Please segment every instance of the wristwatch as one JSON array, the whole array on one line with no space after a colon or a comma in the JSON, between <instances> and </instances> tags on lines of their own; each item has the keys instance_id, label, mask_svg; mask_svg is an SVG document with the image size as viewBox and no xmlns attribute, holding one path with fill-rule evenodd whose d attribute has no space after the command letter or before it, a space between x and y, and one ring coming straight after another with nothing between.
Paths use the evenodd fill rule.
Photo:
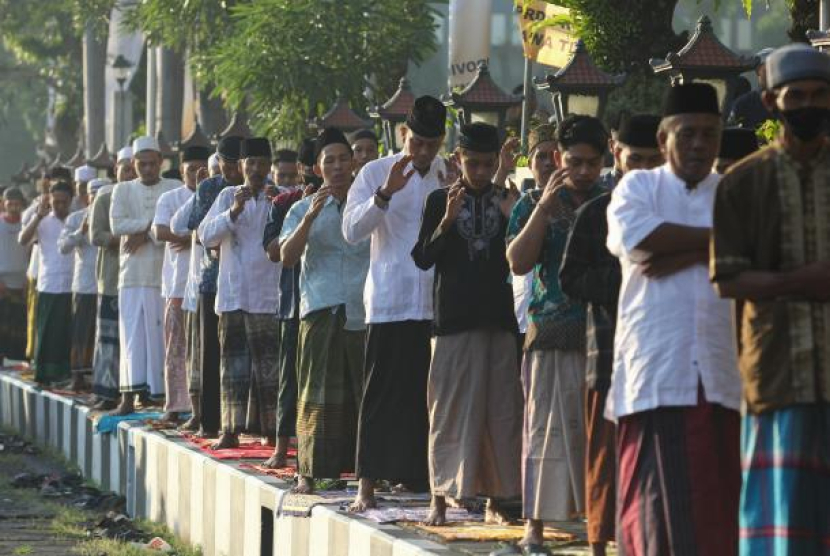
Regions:
<instances>
[{"instance_id":1,"label":"wristwatch","mask_svg":"<svg viewBox=\"0 0 830 556\"><path fill-rule=\"evenodd\" d=\"M391 200L391 196L383 193L381 190L383 188L379 187L378 187L375 193L376 196L381 200L386 203L389 203Z\"/></svg>"}]
</instances>

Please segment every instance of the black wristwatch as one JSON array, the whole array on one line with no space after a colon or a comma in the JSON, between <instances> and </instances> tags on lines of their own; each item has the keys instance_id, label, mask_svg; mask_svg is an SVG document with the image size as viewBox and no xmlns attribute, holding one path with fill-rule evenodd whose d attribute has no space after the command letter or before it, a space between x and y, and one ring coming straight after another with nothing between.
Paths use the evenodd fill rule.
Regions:
<instances>
[{"instance_id":1,"label":"black wristwatch","mask_svg":"<svg viewBox=\"0 0 830 556\"><path fill-rule=\"evenodd\" d=\"M383 193L382 194L381 187L380 187L376 190L375 195L387 204L391 201L391 196Z\"/></svg>"}]
</instances>

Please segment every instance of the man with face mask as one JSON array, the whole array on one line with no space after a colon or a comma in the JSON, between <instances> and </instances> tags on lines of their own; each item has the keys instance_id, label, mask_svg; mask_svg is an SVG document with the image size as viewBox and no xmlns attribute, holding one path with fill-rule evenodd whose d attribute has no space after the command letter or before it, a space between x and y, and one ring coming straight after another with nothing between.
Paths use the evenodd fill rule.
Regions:
<instances>
[{"instance_id":1,"label":"man with face mask","mask_svg":"<svg viewBox=\"0 0 830 556\"><path fill-rule=\"evenodd\" d=\"M161 294L161 273L164 256L163 242L158 241L151 229L157 203L161 195L180 186L181 182L160 177L162 158L157 139L144 135L133 142L133 162L138 178L117 184L113 191L110 216L112 234L120 237L119 276L119 292L120 379L121 403L114 411L118 415L127 415L133 411L135 394L146 393L150 400L161 401L165 395L164 381L163 322L164 304Z\"/></svg>"},{"instance_id":2,"label":"man with face mask","mask_svg":"<svg viewBox=\"0 0 830 556\"><path fill-rule=\"evenodd\" d=\"M742 458L744 465L740 517L740 554L826 554L830 532L830 296L830 196L830 146L825 130L830 117L830 56L805 45L791 45L776 50L767 60L768 89L762 94L765 105L783 124L777 140L730 168L719 185L715 203L710 275L722 297L744 301L740 366L747 410L743 422Z\"/></svg>"},{"instance_id":3,"label":"man with face mask","mask_svg":"<svg viewBox=\"0 0 830 556\"><path fill-rule=\"evenodd\" d=\"M586 471L586 509L588 541L595 556L604 555L607 543L615 539L615 426L603 416L611 375L617 307L621 278L619 261L605 248L608 231L606 215L612 192L607 192L592 200L579 209L568 239L559 275L562 290L569 298L585 303L587 308L585 421L587 434L585 455ZM635 115L624 119L619 127L613 150L619 180L629 172L640 169L649 170L663 164L663 157L656 142L660 117L648 115Z\"/></svg>"}]
</instances>

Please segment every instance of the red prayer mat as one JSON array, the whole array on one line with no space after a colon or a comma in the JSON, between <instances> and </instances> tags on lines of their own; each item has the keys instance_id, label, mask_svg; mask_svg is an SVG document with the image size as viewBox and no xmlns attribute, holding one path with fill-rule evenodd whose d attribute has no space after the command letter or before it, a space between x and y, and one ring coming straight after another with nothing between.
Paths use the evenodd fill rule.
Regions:
<instances>
[{"instance_id":1,"label":"red prayer mat","mask_svg":"<svg viewBox=\"0 0 830 556\"><path fill-rule=\"evenodd\" d=\"M192 435L183 435L183 438L206 454L215 459L224 460L253 459L266 459L270 458L274 451L274 447L261 444L259 440L245 440L244 437L240 438L240 444L237 448L233 448L218 450L213 450L210 446L218 440L216 439L205 439L196 437ZM296 457L296 450L290 447L289 452L289 457Z\"/></svg>"}]
</instances>

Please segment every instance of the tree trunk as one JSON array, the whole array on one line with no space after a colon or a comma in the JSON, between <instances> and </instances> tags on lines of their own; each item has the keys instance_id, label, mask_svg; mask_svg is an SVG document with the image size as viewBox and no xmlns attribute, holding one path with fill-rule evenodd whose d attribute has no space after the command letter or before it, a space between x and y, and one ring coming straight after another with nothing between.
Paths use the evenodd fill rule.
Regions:
<instances>
[{"instance_id":1,"label":"tree trunk","mask_svg":"<svg viewBox=\"0 0 830 556\"><path fill-rule=\"evenodd\" d=\"M792 41L799 42L809 42L806 36L806 31L811 30L819 30L819 18L820 0L794 0L790 6L791 25L787 32Z\"/></svg>"}]
</instances>

